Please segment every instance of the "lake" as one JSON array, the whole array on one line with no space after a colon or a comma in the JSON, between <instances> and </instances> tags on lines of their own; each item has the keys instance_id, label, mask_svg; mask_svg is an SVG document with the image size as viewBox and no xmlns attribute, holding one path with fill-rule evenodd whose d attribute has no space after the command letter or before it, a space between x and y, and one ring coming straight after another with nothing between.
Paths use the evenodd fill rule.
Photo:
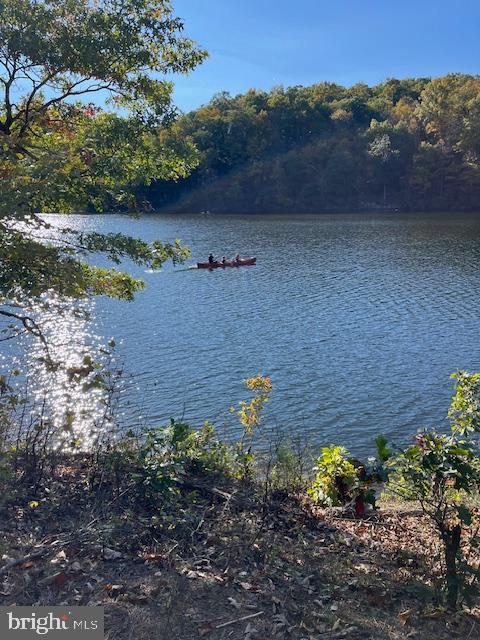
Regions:
<instances>
[{"instance_id":1,"label":"lake","mask_svg":"<svg viewBox=\"0 0 480 640\"><path fill-rule=\"evenodd\" d=\"M480 316L480 216L465 214L340 214L309 216L204 216L151 214L135 220L121 215L69 217L68 223L85 230L124 232L144 239L181 240L190 246L193 255L186 265L153 273L128 265L129 270L145 279L146 287L133 304L99 299L93 311L94 332L104 340L112 336L118 341L116 352L126 371L120 402L123 426L164 424L170 417L183 417L194 426L208 419L233 437L238 428L228 408L246 396L241 380L259 373L272 376L273 392L265 418L265 430L302 435L315 444L344 443L357 455L371 451L373 438L380 432L400 443L422 426L448 426L445 418L453 388L449 375L456 369L480 370L479 320ZM206 260L210 251L218 255L256 255L257 266L213 271L185 268L199 260ZM77 339L74 321L69 327L69 340L82 339L86 328L79 320Z\"/></svg>"}]
</instances>

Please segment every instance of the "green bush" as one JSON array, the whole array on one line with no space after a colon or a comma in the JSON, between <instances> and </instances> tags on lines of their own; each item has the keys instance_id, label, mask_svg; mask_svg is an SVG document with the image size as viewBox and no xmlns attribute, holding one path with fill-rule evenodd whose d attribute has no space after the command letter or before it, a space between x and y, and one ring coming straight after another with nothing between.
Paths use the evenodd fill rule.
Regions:
<instances>
[{"instance_id":1,"label":"green bush","mask_svg":"<svg viewBox=\"0 0 480 640\"><path fill-rule=\"evenodd\" d=\"M452 424L452 431L462 436L469 435L480 432L480 373L475 373L471 374L464 371L458 371L450 376L456 380L455 393L452 399L448 414Z\"/></svg>"},{"instance_id":2,"label":"green bush","mask_svg":"<svg viewBox=\"0 0 480 640\"><path fill-rule=\"evenodd\" d=\"M394 458L391 463L393 470L389 483L389 489L404 500L419 502L423 512L436 528L443 544L443 563L445 567L444 581L440 594L450 608L456 607L460 597L468 602L478 593L477 582L479 569L469 562L468 548L478 547L480 539L471 527L474 517L474 511L470 508L468 497L480 490L480 459L478 450L473 444L454 435L442 435L432 430L416 436L414 444L408 447ZM462 544L462 538L466 538L467 552Z\"/></svg>"},{"instance_id":3,"label":"green bush","mask_svg":"<svg viewBox=\"0 0 480 640\"><path fill-rule=\"evenodd\" d=\"M159 493L177 491L183 477L191 473L198 474L231 473L234 464L230 448L225 444L218 441L214 436L214 430L211 424L206 422L200 430L194 430L187 424L183 422L178 422L172 419L169 427L148 430L135 455L135 479L142 488L143 492L150 497Z\"/></svg>"},{"instance_id":4,"label":"green bush","mask_svg":"<svg viewBox=\"0 0 480 640\"><path fill-rule=\"evenodd\" d=\"M268 480L270 489L284 491L288 493L295 493L304 488L306 483L304 470L308 457L308 453L305 448L299 447L295 447L291 440L282 440L275 449L272 461L268 469Z\"/></svg>"},{"instance_id":5,"label":"green bush","mask_svg":"<svg viewBox=\"0 0 480 640\"><path fill-rule=\"evenodd\" d=\"M368 503L375 508L376 496L373 486L376 483L384 483L388 476L388 469L385 464L392 455L387 445L387 440L382 434L376 437L377 457L370 457L367 463L354 459L344 447L333 445L322 449L315 467L316 475L307 492L314 503L328 507L354 504L357 515L362 516Z\"/></svg>"},{"instance_id":6,"label":"green bush","mask_svg":"<svg viewBox=\"0 0 480 640\"><path fill-rule=\"evenodd\" d=\"M357 470L353 463L350 461L348 452L344 447L332 445L331 446L323 448L314 468L316 474L312 484L307 490L308 494L315 503L325 506L337 506L345 503L352 498L352 492L358 480Z\"/></svg>"},{"instance_id":7,"label":"green bush","mask_svg":"<svg viewBox=\"0 0 480 640\"><path fill-rule=\"evenodd\" d=\"M455 393L448 414L451 421L451 435L438 434L434 429L418 434L413 444L395 456L390 463L393 472L390 476L388 489L405 500L418 502L424 514L437 530L443 545L443 564L445 568L440 594L450 609L454 608L462 601L471 602L473 597L480 593L477 586L480 570L470 559L470 551L480 548L479 523L473 524L478 517L472 506L471 495L478 497L480 489L480 452L473 436L480 431L480 375L458 371L452 376L456 381Z\"/></svg>"}]
</instances>

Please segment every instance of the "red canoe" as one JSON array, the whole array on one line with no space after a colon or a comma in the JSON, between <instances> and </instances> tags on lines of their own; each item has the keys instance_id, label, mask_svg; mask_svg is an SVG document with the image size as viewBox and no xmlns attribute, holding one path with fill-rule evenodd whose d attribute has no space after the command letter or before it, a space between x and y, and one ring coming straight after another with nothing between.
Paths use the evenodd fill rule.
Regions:
<instances>
[{"instance_id":1,"label":"red canoe","mask_svg":"<svg viewBox=\"0 0 480 640\"><path fill-rule=\"evenodd\" d=\"M198 269L209 269L229 267L235 267L244 266L255 265L256 261L256 257L247 258L241 259L237 261L227 261L224 263L218 261L211 263L207 262L203 263L197 263Z\"/></svg>"}]
</instances>

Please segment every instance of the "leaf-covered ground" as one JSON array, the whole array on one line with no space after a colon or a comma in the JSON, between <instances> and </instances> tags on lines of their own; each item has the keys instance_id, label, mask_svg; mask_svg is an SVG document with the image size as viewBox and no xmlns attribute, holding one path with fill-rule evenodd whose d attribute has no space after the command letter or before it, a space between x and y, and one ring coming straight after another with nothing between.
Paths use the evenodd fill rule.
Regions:
<instances>
[{"instance_id":1,"label":"leaf-covered ground","mask_svg":"<svg viewBox=\"0 0 480 640\"><path fill-rule=\"evenodd\" d=\"M1 512L0 605L45 604L104 605L107 639L221 640L324 639L336 638L392 640L407 638L426 640L469 639L480 638L480 609L451 614L436 609L431 599L432 578L439 549L435 536L418 514L398 507L385 507L361 520L337 510L315 512L286 494L266 495L242 484L190 478L175 497L166 496L161 509L146 508L130 490L114 494L108 489L89 492L86 474L80 469L64 468L35 507L17 497Z\"/></svg>"}]
</instances>

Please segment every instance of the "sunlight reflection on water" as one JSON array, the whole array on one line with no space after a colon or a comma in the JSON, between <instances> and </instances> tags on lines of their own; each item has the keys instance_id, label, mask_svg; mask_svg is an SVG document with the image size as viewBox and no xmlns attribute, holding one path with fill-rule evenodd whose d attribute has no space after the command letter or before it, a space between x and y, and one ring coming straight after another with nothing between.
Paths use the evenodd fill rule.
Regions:
<instances>
[{"instance_id":1,"label":"sunlight reflection on water","mask_svg":"<svg viewBox=\"0 0 480 640\"><path fill-rule=\"evenodd\" d=\"M22 409L22 415L26 416L22 427L25 431L34 424L47 424L52 433L54 446L72 447L87 449L102 436L111 433L113 425L111 401L111 394L106 386L95 379L103 372L102 367L107 361L111 370L117 364L105 347L105 339L96 335L89 317L94 310L94 303L88 302L59 301L50 295L47 308L34 307L28 312L38 323L48 344L48 355L42 343L26 333L16 342L12 342L2 355L0 363L0 372L6 374L16 368L21 373L13 379L16 391L26 404ZM55 366L48 364L50 359Z\"/></svg>"},{"instance_id":2,"label":"sunlight reflection on water","mask_svg":"<svg viewBox=\"0 0 480 640\"><path fill-rule=\"evenodd\" d=\"M83 378L80 374L77 380L72 372L80 372L88 358L98 360L101 347L101 339L92 332L92 325L82 313L74 312L72 303L67 303L64 307L63 313L59 314L55 308L51 311L43 311L41 319L43 330L47 339L52 360L62 364L54 371L50 371L41 360L43 347L36 343L29 352L29 365L28 376L33 383L34 394L39 411L44 403L44 409L51 418L56 431L60 434L65 434L81 441L84 446L89 445L97 437L100 421L106 430L109 425L102 420L106 404L106 392L104 388L89 388L88 394L84 392L85 385L90 385L93 376L99 371L94 370ZM81 312L93 312L92 306L85 303L79 307Z\"/></svg>"}]
</instances>

